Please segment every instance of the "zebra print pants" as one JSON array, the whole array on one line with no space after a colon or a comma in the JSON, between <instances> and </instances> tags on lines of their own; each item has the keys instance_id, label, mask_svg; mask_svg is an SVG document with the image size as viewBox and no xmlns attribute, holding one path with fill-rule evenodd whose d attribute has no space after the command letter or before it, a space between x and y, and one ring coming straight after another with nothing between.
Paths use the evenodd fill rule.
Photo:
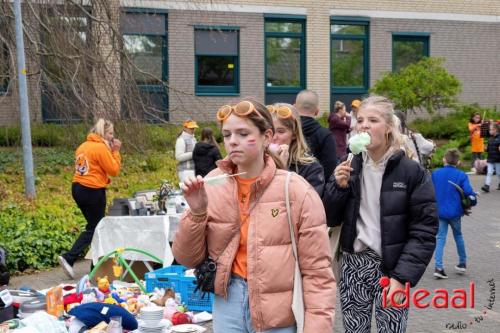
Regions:
<instances>
[{"instance_id":1,"label":"zebra print pants","mask_svg":"<svg viewBox=\"0 0 500 333\"><path fill-rule=\"evenodd\" d=\"M404 333L406 329L408 317L408 309L382 308L382 288L379 283L380 278L384 275L381 271L381 259L379 255L371 249L364 250L366 251L351 254L346 252L342 254L340 289L340 300L343 317L343 322L346 333L370 333L371 327L372 309L375 304L375 319L378 333Z\"/></svg>"}]
</instances>

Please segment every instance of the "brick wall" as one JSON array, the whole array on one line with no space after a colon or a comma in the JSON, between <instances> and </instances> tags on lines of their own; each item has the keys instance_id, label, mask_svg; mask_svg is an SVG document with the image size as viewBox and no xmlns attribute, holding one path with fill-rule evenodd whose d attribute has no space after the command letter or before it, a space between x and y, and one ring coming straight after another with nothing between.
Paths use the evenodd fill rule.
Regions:
<instances>
[{"instance_id":1,"label":"brick wall","mask_svg":"<svg viewBox=\"0 0 500 333\"><path fill-rule=\"evenodd\" d=\"M430 33L430 56L446 58L445 67L462 82L463 91L460 97L461 101L471 103L476 102L484 106L500 105L499 91L500 87L500 59L498 55L499 47L498 37L500 33L500 25L492 23L462 22L452 21L402 20L398 19L372 19L370 25L370 69L371 87L383 72L392 71L392 32L423 32Z\"/></svg>"},{"instance_id":2,"label":"brick wall","mask_svg":"<svg viewBox=\"0 0 500 333\"><path fill-rule=\"evenodd\" d=\"M228 13L215 12L177 11L171 10L168 19L169 31L168 35L169 41L169 83L170 87L169 98L170 120L174 122L179 122L189 117L199 120L214 120L217 109L222 105L234 102L243 97L250 96L256 97L260 101L264 101L264 23L262 14ZM195 96L194 25L235 26L239 27L240 96Z\"/></svg>"}]
</instances>

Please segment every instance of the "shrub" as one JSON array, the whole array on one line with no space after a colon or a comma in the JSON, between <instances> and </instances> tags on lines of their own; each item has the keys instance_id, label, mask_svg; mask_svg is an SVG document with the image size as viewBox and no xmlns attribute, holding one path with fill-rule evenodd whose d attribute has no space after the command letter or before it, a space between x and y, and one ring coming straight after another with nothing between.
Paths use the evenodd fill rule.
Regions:
<instances>
[{"instance_id":1,"label":"shrub","mask_svg":"<svg viewBox=\"0 0 500 333\"><path fill-rule=\"evenodd\" d=\"M390 99L396 104L396 108L405 111L411 110L416 111L421 110L425 110L431 113L441 108L454 106L456 101L456 96L461 92L461 83L456 77L448 72L443 66L444 58L424 58L418 62L409 65L398 72L384 74L375 84L371 91L377 94L385 96Z\"/></svg>"}]
</instances>

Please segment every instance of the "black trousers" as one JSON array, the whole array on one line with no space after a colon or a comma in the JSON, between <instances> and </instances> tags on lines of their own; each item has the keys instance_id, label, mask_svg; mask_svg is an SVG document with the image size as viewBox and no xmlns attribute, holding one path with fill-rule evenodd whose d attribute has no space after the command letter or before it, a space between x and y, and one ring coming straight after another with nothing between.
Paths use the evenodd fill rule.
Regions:
<instances>
[{"instance_id":1,"label":"black trousers","mask_svg":"<svg viewBox=\"0 0 500 333\"><path fill-rule=\"evenodd\" d=\"M76 260L85 249L91 242L96 227L100 220L105 216L106 202L106 193L104 188L97 189L86 187L78 183L72 183L72 196L83 214L87 222L85 229L79 236L68 253L63 255L64 259L72 266Z\"/></svg>"}]
</instances>

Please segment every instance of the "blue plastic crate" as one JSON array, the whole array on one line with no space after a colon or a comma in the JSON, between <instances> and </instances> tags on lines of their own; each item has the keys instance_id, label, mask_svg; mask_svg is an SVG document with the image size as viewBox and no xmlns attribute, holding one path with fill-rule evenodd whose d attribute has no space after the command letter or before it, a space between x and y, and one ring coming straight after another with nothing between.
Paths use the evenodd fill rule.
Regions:
<instances>
[{"instance_id":1,"label":"blue plastic crate","mask_svg":"<svg viewBox=\"0 0 500 333\"><path fill-rule=\"evenodd\" d=\"M179 265L174 265L167 267L151 272L145 274L146 286L146 292L152 292L156 288L173 288L176 293L180 293L182 302L186 304L190 310L199 311L205 311L212 312L212 306L214 297L213 294L206 294L203 299L200 291L195 292L196 282L194 277L188 277L184 276L184 272L188 269L186 267Z\"/></svg>"}]
</instances>

